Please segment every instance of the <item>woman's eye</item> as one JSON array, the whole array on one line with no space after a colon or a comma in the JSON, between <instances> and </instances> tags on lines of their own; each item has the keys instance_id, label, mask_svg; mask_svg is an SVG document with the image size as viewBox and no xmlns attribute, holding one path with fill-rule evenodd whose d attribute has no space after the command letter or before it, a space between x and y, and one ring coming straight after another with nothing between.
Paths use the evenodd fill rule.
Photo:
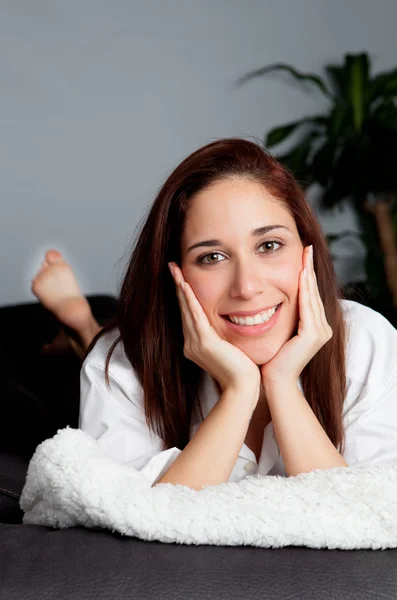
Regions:
<instances>
[{"instance_id":1,"label":"woman's eye","mask_svg":"<svg viewBox=\"0 0 397 600\"><path fill-rule=\"evenodd\" d=\"M209 264L213 264L211 260L211 262L205 262L205 259L209 258L207 257L219 256L223 256L219 253L217 252L213 252L206 255L197 261L200 263ZM215 262L220 262L218 261L217 261Z\"/></svg>"},{"instance_id":2,"label":"woman's eye","mask_svg":"<svg viewBox=\"0 0 397 600\"><path fill-rule=\"evenodd\" d=\"M272 246L272 248L267 248L265 252L261 253L270 254L280 249L280 247L284 245L280 242L273 240L262 243L260 247ZM207 261L206 259L213 257L219 256L224 258L223 255L218 252L212 252L198 259L197 262L201 264L216 264L224 261L213 261L211 260ZM278 246L278 248L274 248L274 244Z\"/></svg>"},{"instance_id":3,"label":"woman's eye","mask_svg":"<svg viewBox=\"0 0 397 600\"><path fill-rule=\"evenodd\" d=\"M272 245L274 246L275 244L279 246L283 245L279 242L275 241L266 241L268 242L264 242L261 246ZM277 250L278 248L276 249L272 248L274 249L269 249L268 248L269 252L273 252Z\"/></svg>"}]
</instances>

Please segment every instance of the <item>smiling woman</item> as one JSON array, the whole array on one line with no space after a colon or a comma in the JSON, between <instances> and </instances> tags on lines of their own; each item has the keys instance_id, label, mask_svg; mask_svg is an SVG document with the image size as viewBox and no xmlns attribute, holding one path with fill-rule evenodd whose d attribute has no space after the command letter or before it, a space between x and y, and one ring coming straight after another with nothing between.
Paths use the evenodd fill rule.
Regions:
<instances>
[{"instance_id":1,"label":"smiling woman","mask_svg":"<svg viewBox=\"0 0 397 600\"><path fill-rule=\"evenodd\" d=\"M294 177L261 147L243 139L232 138L213 142L193 153L178 166L160 189L139 235L122 283L117 321L99 332L90 343L81 373L80 427L91 435L106 452L148 477L152 483L185 484L195 489L226 481L237 481L252 474L289 476L314 469L397 461L397 332L384 317L368 308L341 298L328 248L320 226Z\"/></svg>"},{"instance_id":2,"label":"smiling woman","mask_svg":"<svg viewBox=\"0 0 397 600\"><path fill-rule=\"evenodd\" d=\"M292 335L297 328L298 306L298 280L302 270L303 246L294 218L286 206L268 191L263 182L251 180L240 176L216 181L194 195L190 205L181 239L181 267L184 276L194 291L209 321L219 336L237 346L259 366L272 359L280 348ZM208 234L215 239L190 244L191 240L203 239ZM202 246L212 250L203 255ZM253 315L260 321L255 326Z\"/></svg>"}]
</instances>

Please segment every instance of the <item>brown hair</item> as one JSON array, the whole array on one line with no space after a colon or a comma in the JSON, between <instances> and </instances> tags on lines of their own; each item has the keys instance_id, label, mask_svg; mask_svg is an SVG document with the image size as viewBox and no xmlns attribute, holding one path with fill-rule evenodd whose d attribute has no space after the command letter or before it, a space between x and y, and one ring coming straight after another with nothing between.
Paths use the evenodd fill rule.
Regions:
<instances>
[{"instance_id":1,"label":"brown hair","mask_svg":"<svg viewBox=\"0 0 397 600\"><path fill-rule=\"evenodd\" d=\"M243 139L231 138L214 141L192 153L173 171L161 188L147 216L133 250L121 287L116 323L105 328L93 341L88 352L103 333L118 325L120 334L110 349L106 361L106 380L109 385L108 371L111 355L117 343L122 341L126 355L143 387L146 422L151 430L156 432L164 442L164 449L175 447L184 448L189 441L192 412L196 404L201 409L199 397L205 371L183 355L184 342L181 316L173 279L166 264L173 261L180 265L180 242L187 213L192 197L201 190L220 180L233 177L248 178L264 185L269 192L283 203L294 218L303 246L313 244L315 269L320 293L328 322L334 335L315 355L302 372L301 379L305 398L333 444L343 453L344 439L342 412L346 389L345 356L345 325L339 300L341 296L328 247L320 226L295 179L282 165L257 144Z\"/></svg>"}]
</instances>

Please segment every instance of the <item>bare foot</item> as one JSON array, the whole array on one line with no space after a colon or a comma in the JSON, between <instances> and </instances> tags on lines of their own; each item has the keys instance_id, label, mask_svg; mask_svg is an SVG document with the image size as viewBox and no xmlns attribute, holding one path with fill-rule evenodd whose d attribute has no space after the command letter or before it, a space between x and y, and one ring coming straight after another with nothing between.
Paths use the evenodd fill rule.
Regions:
<instances>
[{"instance_id":1,"label":"bare foot","mask_svg":"<svg viewBox=\"0 0 397 600\"><path fill-rule=\"evenodd\" d=\"M48 250L45 254L45 258L38 272L32 281L31 289L33 293L47 309L51 311L62 324L76 332L81 341L84 348L88 346L93 337L99 331L100 327L93 317L89 303L83 295L79 287L71 266L66 262L61 253L56 250Z\"/></svg>"},{"instance_id":2,"label":"bare foot","mask_svg":"<svg viewBox=\"0 0 397 600\"><path fill-rule=\"evenodd\" d=\"M70 339L65 332L64 329L61 329L54 339L50 342L43 345L41 351L42 354L60 354L62 355L67 354L74 353L74 350L70 342Z\"/></svg>"},{"instance_id":3,"label":"bare foot","mask_svg":"<svg viewBox=\"0 0 397 600\"><path fill-rule=\"evenodd\" d=\"M62 328L55 338L50 343L44 344L41 350L41 354L48 355L55 355L76 354L82 360L84 360L86 351L87 349L80 339L77 342L72 336L67 334Z\"/></svg>"}]
</instances>

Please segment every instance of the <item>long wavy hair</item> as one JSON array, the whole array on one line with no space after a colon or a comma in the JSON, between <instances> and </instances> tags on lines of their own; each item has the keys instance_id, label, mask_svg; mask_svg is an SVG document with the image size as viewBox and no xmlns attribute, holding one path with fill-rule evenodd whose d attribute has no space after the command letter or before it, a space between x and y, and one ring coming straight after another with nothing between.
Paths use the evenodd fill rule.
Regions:
<instances>
[{"instance_id":1,"label":"long wavy hair","mask_svg":"<svg viewBox=\"0 0 397 600\"><path fill-rule=\"evenodd\" d=\"M195 194L219 180L234 178L244 178L260 183L289 210L295 221L303 246L314 244L314 263L319 290L333 336L315 355L301 373L301 380L305 398L334 446L343 453L345 443L342 416L343 404L346 392L345 351L345 325L339 300L342 296L338 286L331 256L321 228L296 180L280 163L256 143L238 138L230 138L212 142L189 155L171 174L163 185L149 210L133 249L120 290L117 316L114 322L106 327L94 338L87 353L92 349L99 337L115 327L119 328L119 335L109 350L106 361L105 378L109 386L109 363L116 344L122 342L127 357L143 389L145 417L148 427L164 441L164 450L176 446L182 449L189 443L191 421L194 409L197 405L203 417L199 399L204 379L204 370L183 355L184 342L181 315L174 282L168 267L169 262L180 264L180 242L189 206Z\"/></svg>"}]
</instances>

